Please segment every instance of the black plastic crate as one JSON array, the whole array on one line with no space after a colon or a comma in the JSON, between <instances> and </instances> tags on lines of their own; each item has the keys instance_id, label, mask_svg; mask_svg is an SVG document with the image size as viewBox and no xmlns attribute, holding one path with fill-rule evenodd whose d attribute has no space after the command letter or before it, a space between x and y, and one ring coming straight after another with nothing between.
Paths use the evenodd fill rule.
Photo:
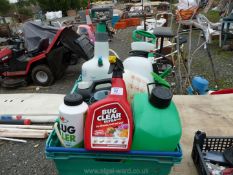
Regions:
<instances>
[{"instance_id":1,"label":"black plastic crate","mask_svg":"<svg viewBox=\"0 0 233 175\"><path fill-rule=\"evenodd\" d=\"M225 149L233 146L233 137L207 137L205 132L197 131L195 134L194 139L192 153L192 158L195 165L197 169L199 175L211 175L210 172L209 172L203 157L203 153L210 152L208 151L213 151L224 152Z\"/></svg>"}]
</instances>

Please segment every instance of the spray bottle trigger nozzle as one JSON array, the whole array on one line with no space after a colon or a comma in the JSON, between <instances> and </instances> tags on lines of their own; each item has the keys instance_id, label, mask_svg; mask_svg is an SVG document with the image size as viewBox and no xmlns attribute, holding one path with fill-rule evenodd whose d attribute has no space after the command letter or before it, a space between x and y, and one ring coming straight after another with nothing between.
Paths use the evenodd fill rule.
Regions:
<instances>
[{"instance_id":1,"label":"spray bottle trigger nozzle","mask_svg":"<svg viewBox=\"0 0 233 175\"><path fill-rule=\"evenodd\" d=\"M108 73L110 74L113 73L113 78L120 77L122 77L124 72L124 67L122 61L115 56L110 56L109 59L110 65Z\"/></svg>"},{"instance_id":2,"label":"spray bottle trigger nozzle","mask_svg":"<svg viewBox=\"0 0 233 175\"><path fill-rule=\"evenodd\" d=\"M103 61L102 56L98 58L98 65L99 67L103 66Z\"/></svg>"}]
</instances>

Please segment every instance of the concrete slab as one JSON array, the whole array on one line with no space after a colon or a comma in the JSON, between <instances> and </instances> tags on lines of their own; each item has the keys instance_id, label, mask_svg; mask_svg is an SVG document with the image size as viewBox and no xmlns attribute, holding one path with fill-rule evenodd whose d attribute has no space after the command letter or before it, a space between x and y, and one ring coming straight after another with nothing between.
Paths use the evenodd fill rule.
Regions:
<instances>
[{"instance_id":1,"label":"concrete slab","mask_svg":"<svg viewBox=\"0 0 233 175\"><path fill-rule=\"evenodd\" d=\"M56 94L0 94L0 115L8 114L15 115L21 114L30 115L57 115L59 106L63 101L64 95Z\"/></svg>"}]
</instances>

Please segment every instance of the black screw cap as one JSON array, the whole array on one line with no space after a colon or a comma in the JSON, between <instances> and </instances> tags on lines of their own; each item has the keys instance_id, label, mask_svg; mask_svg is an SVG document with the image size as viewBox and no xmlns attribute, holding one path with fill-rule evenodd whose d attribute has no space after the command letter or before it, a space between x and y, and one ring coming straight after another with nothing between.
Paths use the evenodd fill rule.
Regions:
<instances>
[{"instance_id":1,"label":"black screw cap","mask_svg":"<svg viewBox=\"0 0 233 175\"><path fill-rule=\"evenodd\" d=\"M79 94L69 94L65 96L64 99L64 104L66 104L68 106L77 106L83 103L83 97Z\"/></svg>"}]
</instances>

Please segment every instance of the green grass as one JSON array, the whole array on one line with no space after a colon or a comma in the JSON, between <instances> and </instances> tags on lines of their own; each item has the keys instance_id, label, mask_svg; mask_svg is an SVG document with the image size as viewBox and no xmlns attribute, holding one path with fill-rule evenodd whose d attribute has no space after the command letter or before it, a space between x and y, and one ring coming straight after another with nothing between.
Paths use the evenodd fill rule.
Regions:
<instances>
[{"instance_id":1,"label":"green grass","mask_svg":"<svg viewBox=\"0 0 233 175\"><path fill-rule=\"evenodd\" d=\"M219 42L219 40L217 39L215 40L213 40L211 46L210 44L211 53L212 51L213 55L216 55L220 57L222 58L220 59L228 59L232 57L232 51L226 51L221 48L218 46Z\"/></svg>"},{"instance_id":2,"label":"green grass","mask_svg":"<svg viewBox=\"0 0 233 175\"><path fill-rule=\"evenodd\" d=\"M211 10L209 10L206 15L205 13L205 16L212 22L219 22L219 21L221 18L219 14L219 12Z\"/></svg>"}]
</instances>

